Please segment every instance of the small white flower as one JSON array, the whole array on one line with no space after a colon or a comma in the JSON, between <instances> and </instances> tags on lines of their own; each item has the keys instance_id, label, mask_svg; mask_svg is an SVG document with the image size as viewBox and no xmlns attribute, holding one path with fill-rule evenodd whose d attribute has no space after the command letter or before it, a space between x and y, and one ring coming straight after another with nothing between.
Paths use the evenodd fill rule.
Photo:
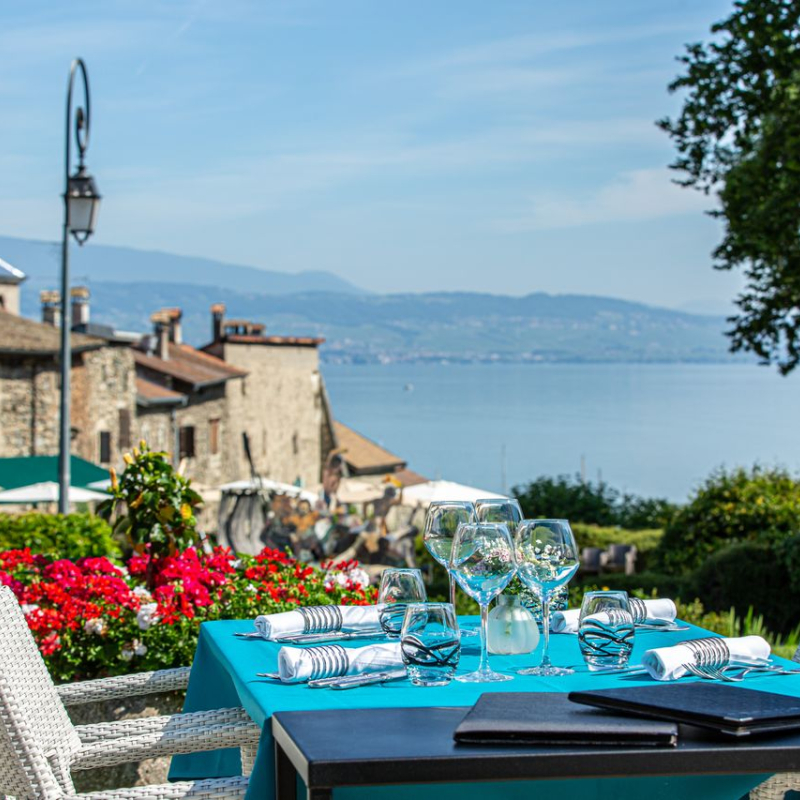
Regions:
<instances>
[{"instance_id":1,"label":"small white flower","mask_svg":"<svg viewBox=\"0 0 800 800\"><path fill-rule=\"evenodd\" d=\"M257 588L254 584L250 583L245 587L246 592L247 591L253 593L257 593L258 589Z\"/></svg>"},{"instance_id":2,"label":"small white flower","mask_svg":"<svg viewBox=\"0 0 800 800\"><path fill-rule=\"evenodd\" d=\"M157 607L157 603L151 603L141 606L137 614L137 623L140 630L145 631L158 621L158 617L156 613Z\"/></svg>"},{"instance_id":3,"label":"small white flower","mask_svg":"<svg viewBox=\"0 0 800 800\"><path fill-rule=\"evenodd\" d=\"M131 646L125 645L121 650L120 656L124 661L128 662L132 660L134 656L134 650L129 647Z\"/></svg>"},{"instance_id":4,"label":"small white flower","mask_svg":"<svg viewBox=\"0 0 800 800\"><path fill-rule=\"evenodd\" d=\"M364 570L359 568L355 568L350 571L349 576L350 580L359 585L365 587L369 585L369 574Z\"/></svg>"},{"instance_id":5,"label":"small white flower","mask_svg":"<svg viewBox=\"0 0 800 800\"><path fill-rule=\"evenodd\" d=\"M21 607L23 614L27 615L39 609L39 604L22 604Z\"/></svg>"},{"instance_id":6,"label":"small white flower","mask_svg":"<svg viewBox=\"0 0 800 800\"><path fill-rule=\"evenodd\" d=\"M138 640L135 640L132 642L134 654L137 656L144 656L147 652L148 649L147 646Z\"/></svg>"},{"instance_id":7,"label":"small white flower","mask_svg":"<svg viewBox=\"0 0 800 800\"><path fill-rule=\"evenodd\" d=\"M92 634L101 636L104 635L107 629L107 623L103 620L98 618L94 618L86 621L84 625L84 629L87 634Z\"/></svg>"},{"instance_id":8,"label":"small white flower","mask_svg":"<svg viewBox=\"0 0 800 800\"><path fill-rule=\"evenodd\" d=\"M132 590L132 594L144 602L148 602L152 600L152 596L148 589L143 586L139 585Z\"/></svg>"},{"instance_id":9,"label":"small white flower","mask_svg":"<svg viewBox=\"0 0 800 800\"><path fill-rule=\"evenodd\" d=\"M231 562L232 569L233 568L237 570L242 566L242 562L241 559L237 559Z\"/></svg>"}]
</instances>

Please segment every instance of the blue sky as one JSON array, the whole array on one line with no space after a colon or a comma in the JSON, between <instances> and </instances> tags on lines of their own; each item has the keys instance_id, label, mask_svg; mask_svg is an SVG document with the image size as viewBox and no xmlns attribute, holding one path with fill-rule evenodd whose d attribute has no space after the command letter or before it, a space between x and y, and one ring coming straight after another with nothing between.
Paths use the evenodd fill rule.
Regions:
<instances>
[{"instance_id":1,"label":"blue sky","mask_svg":"<svg viewBox=\"0 0 800 800\"><path fill-rule=\"evenodd\" d=\"M730 13L731 0L572 0L568 3L510 0L417 0L213 1L29 2L0 4L0 109L0 234L47 239L60 237L65 85L70 59L79 54L89 65L94 126L88 161L104 196L95 242L155 249L289 271L323 268L374 291L472 290L516 294L534 291L596 293L691 309L724 310L739 287L739 276L712 270L710 254L720 234L718 223L703 214L707 199L670 183L671 144L653 121L680 108L666 90L684 43L707 38L709 25Z\"/></svg>"}]
</instances>

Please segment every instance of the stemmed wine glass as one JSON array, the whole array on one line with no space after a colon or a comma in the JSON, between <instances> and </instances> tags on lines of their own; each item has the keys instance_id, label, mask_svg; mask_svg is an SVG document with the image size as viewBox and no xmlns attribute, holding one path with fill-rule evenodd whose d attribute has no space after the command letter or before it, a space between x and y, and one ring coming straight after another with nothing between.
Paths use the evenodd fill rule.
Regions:
<instances>
[{"instance_id":1,"label":"stemmed wine glass","mask_svg":"<svg viewBox=\"0 0 800 800\"><path fill-rule=\"evenodd\" d=\"M507 525L503 523L476 523L460 524L453 541L450 564L451 571L462 589L479 604L481 617L481 652L479 668L475 671L455 678L460 682L491 682L511 680L513 676L496 673L489 667L487 642L488 606L492 599L504 590L516 572L514 546Z\"/></svg>"},{"instance_id":2,"label":"stemmed wine glass","mask_svg":"<svg viewBox=\"0 0 800 800\"><path fill-rule=\"evenodd\" d=\"M450 554L452 549L453 539L460 524L477 521L475 508L472 502L452 501L434 501L429 506L426 517L423 535L423 541L427 549L435 560L448 571L450 602L455 609L456 601L455 594L456 590L454 578L449 569Z\"/></svg>"},{"instance_id":3,"label":"stemmed wine glass","mask_svg":"<svg viewBox=\"0 0 800 800\"><path fill-rule=\"evenodd\" d=\"M568 521L561 519L538 519L534 520L523 520L517 527L514 538L515 557L517 562L518 575L523 584L537 592L541 598L543 615L544 651L540 666L520 669L518 674L550 676L566 675L574 672L573 668L552 666L549 658L550 600L555 590L568 583L578 570L579 564L578 548Z\"/></svg>"},{"instance_id":4,"label":"stemmed wine glass","mask_svg":"<svg viewBox=\"0 0 800 800\"><path fill-rule=\"evenodd\" d=\"M512 536L517 526L523 519L522 511L519 503L516 499L506 498L488 498L475 500L475 509L478 522L489 522L506 523Z\"/></svg>"}]
</instances>

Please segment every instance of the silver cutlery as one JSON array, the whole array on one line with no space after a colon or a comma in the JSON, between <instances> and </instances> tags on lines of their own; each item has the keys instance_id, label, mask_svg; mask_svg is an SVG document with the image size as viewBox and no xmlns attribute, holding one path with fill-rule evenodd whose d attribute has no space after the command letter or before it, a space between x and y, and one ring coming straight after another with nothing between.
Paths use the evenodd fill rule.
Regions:
<instances>
[{"instance_id":1,"label":"silver cutlery","mask_svg":"<svg viewBox=\"0 0 800 800\"><path fill-rule=\"evenodd\" d=\"M268 678L275 680L281 680L279 673L264 672L256 673L257 677L261 677Z\"/></svg>"},{"instance_id":2,"label":"silver cutlery","mask_svg":"<svg viewBox=\"0 0 800 800\"><path fill-rule=\"evenodd\" d=\"M403 679L407 677L406 669L396 670L342 677L327 678L310 681L307 684L309 688L319 688L346 689L378 683Z\"/></svg>"},{"instance_id":3,"label":"silver cutlery","mask_svg":"<svg viewBox=\"0 0 800 800\"><path fill-rule=\"evenodd\" d=\"M375 631L371 632L339 632L317 633L305 633L288 635L274 639L275 642L285 644L310 644L328 642L350 641L357 640L372 640L385 638L385 634L381 631Z\"/></svg>"},{"instance_id":4,"label":"silver cutlery","mask_svg":"<svg viewBox=\"0 0 800 800\"><path fill-rule=\"evenodd\" d=\"M634 627L636 632L648 632L652 631L665 632L686 631L691 629L689 625L680 625L676 623L636 623Z\"/></svg>"}]
</instances>

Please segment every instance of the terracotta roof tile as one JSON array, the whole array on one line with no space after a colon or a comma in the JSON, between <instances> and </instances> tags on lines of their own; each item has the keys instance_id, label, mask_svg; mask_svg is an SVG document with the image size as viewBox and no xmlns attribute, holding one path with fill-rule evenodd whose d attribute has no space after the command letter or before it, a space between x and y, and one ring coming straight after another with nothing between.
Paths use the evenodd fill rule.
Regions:
<instances>
[{"instance_id":1,"label":"terracotta roof tile","mask_svg":"<svg viewBox=\"0 0 800 800\"><path fill-rule=\"evenodd\" d=\"M6 354L40 356L56 356L60 351L60 327L41 323L0 310L0 354ZM73 352L78 352L100 348L106 345L106 341L81 334L71 333L71 345Z\"/></svg>"},{"instance_id":2,"label":"terracotta roof tile","mask_svg":"<svg viewBox=\"0 0 800 800\"><path fill-rule=\"evenodd\" d=\"M142 367L176 379L197 388L223 382L233 378L244 377L248 372L228 365L222 360L184 344L179 345L169 343L169 358L165 361L156 355L137 350L133 351L136 364Z\"/></svg>"},{"instance_id":3,"label":"terracotta roof tile","mask_svg":"<svg viewBox=\"0 0 800 800\"><path fill-rule=\"evenodd\" d=\"M168 404L173 403L178 404L186 401L186 395L180 393L167 388L141 377L136 377L136 384L137 398L143 405L154 404Z\"/></svg>"},{"instance_id":4,"label":"terracotta roof tile","mask_svg":"<svg viewBox=\"0 0 800 800\"><path fill-rule=\"evenodd\" d=\"M392 477L398 480L404 487L416 485L423 483L427 483L429 479L409 469L405 468L393 473Z\"/></svg>"},{"instance_id":5,"label":"terracotta roof tile","mask_svg":"<svg viewBox=\"0 0 800 800\"><path fill-rule=\"evenodd\" d=\"M349 427L338 421L334 421L334 428L339 448L345 461L355 474L364 473L394 472L395 470L404 468L406 464L405 460L393 454Z\"/></svg>"}]
</instances>

